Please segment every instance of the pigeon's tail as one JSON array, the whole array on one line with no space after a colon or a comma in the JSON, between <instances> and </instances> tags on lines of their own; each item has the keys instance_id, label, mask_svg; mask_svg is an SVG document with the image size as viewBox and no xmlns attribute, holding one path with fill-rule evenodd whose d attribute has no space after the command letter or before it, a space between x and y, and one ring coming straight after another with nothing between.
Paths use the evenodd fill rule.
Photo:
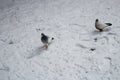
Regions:
<instances>
[{"instance_id":1,"label":"pigeon's tail","mask_svg":"<svg viewBox=\"0 0 120 80\"><path fill-rule=\"evenodd\" d=\"M108 26L112 26L112 24L110 23L104 23Z\"/></svg>"}]
</instances>

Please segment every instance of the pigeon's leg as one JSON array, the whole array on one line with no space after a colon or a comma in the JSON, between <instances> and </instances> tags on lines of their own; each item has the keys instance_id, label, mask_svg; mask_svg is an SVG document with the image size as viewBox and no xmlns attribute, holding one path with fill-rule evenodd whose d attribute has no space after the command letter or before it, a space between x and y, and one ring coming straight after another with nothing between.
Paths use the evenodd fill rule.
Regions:
<instances>
[{"instance_id":1,"label":"pigeon's leg","mask_svg":"<svg viewBox=\"0 0 120 80\"><path fill-rule=\"evenodd\" d=\"M45 48L48 49L48 44L45 44Z\"/></svg>"},{"instance_id":2,"label":"pigeon's leg","mask_svg":"<svg viewBox=\"0 0 120 80\"><path fill-rule=\"evenodd\" d=\"M104 31L102 30L104 29L99 29L100 32Z\"/></svg>"}]
</instances>

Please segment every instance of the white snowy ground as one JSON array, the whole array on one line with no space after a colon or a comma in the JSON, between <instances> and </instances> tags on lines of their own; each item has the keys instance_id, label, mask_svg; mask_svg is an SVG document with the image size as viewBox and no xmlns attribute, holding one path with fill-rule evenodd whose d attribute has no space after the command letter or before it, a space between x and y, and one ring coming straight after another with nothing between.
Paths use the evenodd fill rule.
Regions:
<instances>
[{"instance_id":1,"label":"white snowy ground","mask_svg":"<svg viewBox=\"0 0 120 80\"><path fill-rule=\"evenodd\" d=\"M6 6L2 6L0 10L0 80L120 80L120 0L11 0L13 5ZM109 27L103 32L99 32L95 29L94 25L96 17L97 18L104 22L111 22L113 25ZM40 40L42 32L56 39L51 43L47 51L42 48L43 45ZM91 49L96 49L93 51L89 50Z\"/></svg>"}]
</instances>

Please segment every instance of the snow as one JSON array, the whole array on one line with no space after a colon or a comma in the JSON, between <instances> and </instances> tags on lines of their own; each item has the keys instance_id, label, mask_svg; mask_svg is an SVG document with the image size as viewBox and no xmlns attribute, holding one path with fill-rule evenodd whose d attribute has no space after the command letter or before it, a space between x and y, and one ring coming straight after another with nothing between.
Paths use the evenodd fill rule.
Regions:
<instances>
[{"instance_id":1,"label":"snow","mask_svg":"<svg viewBox=\"0 0 120 80\"><path fill-rule=\"evenodd\" d=\"M119 16L120 18L120 1L118 0L9 0L7 3L7 0L1 0L0 3L0 80L120 80L120 63L119 65L120 59L120 24L119 26L120 21ZM109 22L113 24L112 26L108 27L105 31L101 32L95 29L95 19L97 18L104 22ZM41 33L44 33L49 36L55 38L53 42L49 46L47 50L43 48L43 44L40 39L41 37Z\"/></svg>"}]
</instances>

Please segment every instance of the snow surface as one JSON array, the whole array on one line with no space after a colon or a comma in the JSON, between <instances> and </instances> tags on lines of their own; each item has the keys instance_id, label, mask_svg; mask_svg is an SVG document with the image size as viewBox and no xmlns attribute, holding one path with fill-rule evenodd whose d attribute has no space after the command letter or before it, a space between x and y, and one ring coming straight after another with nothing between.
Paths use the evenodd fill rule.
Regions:
<instances>
[{"instance_id":1,"label":"snow surface","mask_svg":"<svg viewBox=\"0 0 120 80\"><path fill-rule=\"evenodd\" d=\"M0 7L0 80L120 80L120 24L120 0L9 0L10 2L2 4ZM95 19L97 18L104 22L111 22L113 25L109 27L103 32L98 32L95 28ZM45 50L42 43L40 39L42 32L50 36L56 38L49 46L48 50Z\"/></svg>"}]
</instances>

